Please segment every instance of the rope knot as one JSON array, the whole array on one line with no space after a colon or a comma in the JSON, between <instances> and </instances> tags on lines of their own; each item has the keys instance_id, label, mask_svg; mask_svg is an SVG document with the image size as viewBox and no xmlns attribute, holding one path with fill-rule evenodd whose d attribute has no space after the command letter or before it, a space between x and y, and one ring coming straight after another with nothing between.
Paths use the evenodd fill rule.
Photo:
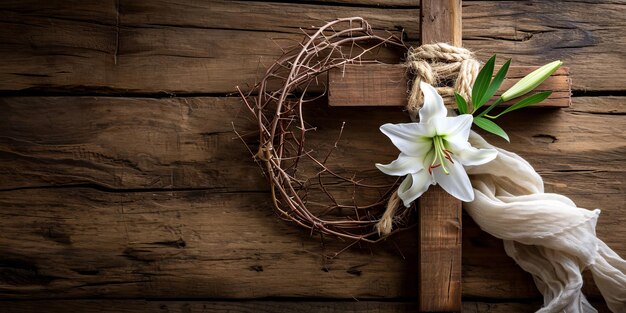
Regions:
<instances>
[{"instance_id":1,"label":"rope knot","mask_svg":"<svg viewBox=\"0 0 626 313\"><path fill-rule=\"evenodd\" d=\"M410 74L414 77L410 91L407 108L412 120L416 122L419 109L423 103L423 96L419 86L422 81L435 87L446 103L448 103L453 100L455 90L470 102L472 85L480 69L480 62L476 59L471 51L465 48L460 47L456 47L446 43L436 43L432 44L427 44L414 48L410 48L407 54L406 65ZM453 83L453 87L448 85Z\"/></svg>"}]
</instances>

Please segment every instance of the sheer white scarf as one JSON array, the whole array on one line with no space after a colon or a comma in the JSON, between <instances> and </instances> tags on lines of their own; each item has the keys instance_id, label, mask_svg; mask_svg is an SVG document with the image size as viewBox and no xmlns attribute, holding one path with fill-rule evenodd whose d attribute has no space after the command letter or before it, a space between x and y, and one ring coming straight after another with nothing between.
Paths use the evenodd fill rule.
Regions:
<instances>
[{"instance_id":1,"label":"sheer white scarf","mask_svg":"<svg viewBox=\"0 0 626 313\"><path fill-rule=\"evenodd\" d=\"M532 274L537 287L544 297L544 306L536 312L544 313L553 312L582 313L597 312L589 303L581 291L583 280L581 274L582 270L589 269L596 284L611 310L616 313L626 313L626 262L597 237L595 231L596 223L600 213L600 209L590 210L577 207L572 200L564 196L551 193L545 193L542 179L532 166L517 154L492 146L473 131L469 139L473 146L481 148L494 148L500 151L496 159L484 165L467 168L475 193L475 200L464 205L465 209L482 229L494 236L503 239L506 253L516 261L524 270Z\"/></svg>"}]
</instances>

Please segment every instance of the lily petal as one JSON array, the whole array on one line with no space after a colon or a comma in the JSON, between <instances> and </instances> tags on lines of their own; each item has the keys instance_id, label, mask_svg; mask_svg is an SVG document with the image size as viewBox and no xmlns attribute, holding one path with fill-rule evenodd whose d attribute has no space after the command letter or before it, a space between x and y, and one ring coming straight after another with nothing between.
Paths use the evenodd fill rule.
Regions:
<instances>
[{"instance_id":1,"label":"lily petal","mask_svg":"<svg viewBox=\"0 0 626 313\"><path fill-rule=\"evenodd\" d=\"M470 114L465 114L457 116L441 118L433 121L435 125L436 133L438 135L446 136L446 140L450 140L450 138L456 141L463 142L467 142L468 140L473 120L473 116Z\"/></svg>"},{"instance_id":2,"label":"lily petal","mask_svg":"<svg viewBox=\"0 0 626 313\"><path fill-rule=\"evenodd\" d=\"M388 123L380 126L380 131L391 139L392 143L403 153L409 156L421 157L430 150L432 143L432 139L430 138L434 133L434 126L421 123L414 123L394 124Z\"/></svg>"},{"instance_id":3,"label":"lily petal","mask_svg":"<svg viewBox=\"0 0 626 313\"><path fill-rule=\"evenodd\" d=\"M398 195L403 201L404 203L404 200L401 195L403 195L407 193L407 192L411 187L413 183L412 176L413 175L407 175L400 185L399 186L397 191Z\"/></svg>"},{"instance_id":4,"label":"lily petal","mask_svg":"<svg viewBox=\"0 0 626 313\"><path fill-rule=\"evenodd\" d=\"M495 159L498 153L496 149L479 149L472 146L468 144L468 146L464 149L455 153L455 159L456 159L466 166L472 166L481 165L489 162Z\"/></svg>"},{"instance_id":5,"label":"lily petal","mask_svg":"<svg viewBox=\"0 0 626 313\"><path fill-rule=\"evenodd\" d=\"M415 173L423 169L424 169L422 158L415 157L409 156L403 153L400 153L397 159L386 165L378 163L377 162L376 166L379 170L388 175L397 176L403 176L408 174Z\"/></svg>"},{"instance_id":6,"label":"lily petal","mask_svg":"<svg viewBox=\"0 0 626 313\"><path fill-rule=\"evenodd\" d=\"M443 102L442 98L437 92L435 88L428 84L420 81L420 88L424 95L424 103L422 107L419 111L420 123L429 123L434 118L443 118L447 116L447 110Z\"/></svg>"},{"instance_id":7,"label":"lily petal","mask_svg":"<svg viewBox=\"0 0 626 313\"><path fill-rule=\"evenodd\" d=\"M447 192L458 199L465 202L470 202L474 200L474 192L471 183L467 174L461 163L452 156L453 163L446 161L446 167L448 168L449 174L445 174L441 166L437 168L433 169L434 180Z\"/></svg>"},{"instance_id":8,"label":"lily petal","mask_svg":"<svg viewBox=\"0 0 626 313\"><path fill-rule=\"evenodd\" d=\"M497 154L497 150L492 148L479 149L474 147L466 140L462 140L462 138L458 136L452 137L446 137L446 144L447 148L451 151L455 158L460 161L463 165L468 166L482 165L491 161L496 158Z\"/></svg>"},{"instance_id":9,"label":"lily petal","mask_svg":"<svg viewBox=\"0 0 626 313\"><path fill-rule=\"evenodd\" d=\"M398 195L402 200L405 207L409 207L411 203L421 196L434 182L432 176L429 175L426 170L422 170L418 172L408 175L398 188Z\"/></svg>"}]
</instances>

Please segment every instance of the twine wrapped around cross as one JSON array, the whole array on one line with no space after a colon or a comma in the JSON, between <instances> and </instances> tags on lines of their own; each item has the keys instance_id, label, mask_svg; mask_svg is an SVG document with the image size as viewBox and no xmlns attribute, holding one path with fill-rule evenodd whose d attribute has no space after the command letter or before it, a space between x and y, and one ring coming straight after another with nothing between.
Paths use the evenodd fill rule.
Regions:
<instances>
[{"instance_id":1,"label":"twine wrapped around cross","mask_svg":"<svg viewBox=\"0 0 626 313\"><path fill-rule=\"evenodd\" d=\"M455 90L466 99L471 99L471 92L473 84L480 69L481 63L476 59L471 51L465 48L453 46L446 43L435 43L433 44L425 44L414 48L410 48L407 54L407 59L405 64L409 72L414 78L409 94L408 101L406 108L414 122L417 118L417 113L423 102L423 97L420 87L420 82L424 82L435 87L446 103L453 100ZM454 81L453 86L443 85L443 83Z\"/></svg>"}]
</instances>

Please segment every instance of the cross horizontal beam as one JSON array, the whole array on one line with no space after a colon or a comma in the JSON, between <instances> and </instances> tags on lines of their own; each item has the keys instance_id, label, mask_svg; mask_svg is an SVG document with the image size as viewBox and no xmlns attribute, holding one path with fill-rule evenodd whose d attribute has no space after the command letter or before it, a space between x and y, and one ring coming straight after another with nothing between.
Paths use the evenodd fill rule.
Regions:
<instances>
[{"instance_id":1,"label":"cross horizontal beam","mask_svg":"<svg viewBox=\"0 0 626 313\"><path fill-rule=\"evenodd\" d=\"M328 102L330 106L406 106L409 87L406 75L406 67L399 64L370 64L366 65L348 65L344 68L332 70L329 74ZM571 106L571 82L568 68L562 67L534 90L539 91L553 90L553 92L549 98L535 106L562 108ZM531 66L511 66L506 77L500 89L502 91L506 90L526 75L539 67ZM511 106L515 100L502 103L502 106ZM497 92L495 96L499 96L501 92Z\"/></svg>"}]
</instances>

